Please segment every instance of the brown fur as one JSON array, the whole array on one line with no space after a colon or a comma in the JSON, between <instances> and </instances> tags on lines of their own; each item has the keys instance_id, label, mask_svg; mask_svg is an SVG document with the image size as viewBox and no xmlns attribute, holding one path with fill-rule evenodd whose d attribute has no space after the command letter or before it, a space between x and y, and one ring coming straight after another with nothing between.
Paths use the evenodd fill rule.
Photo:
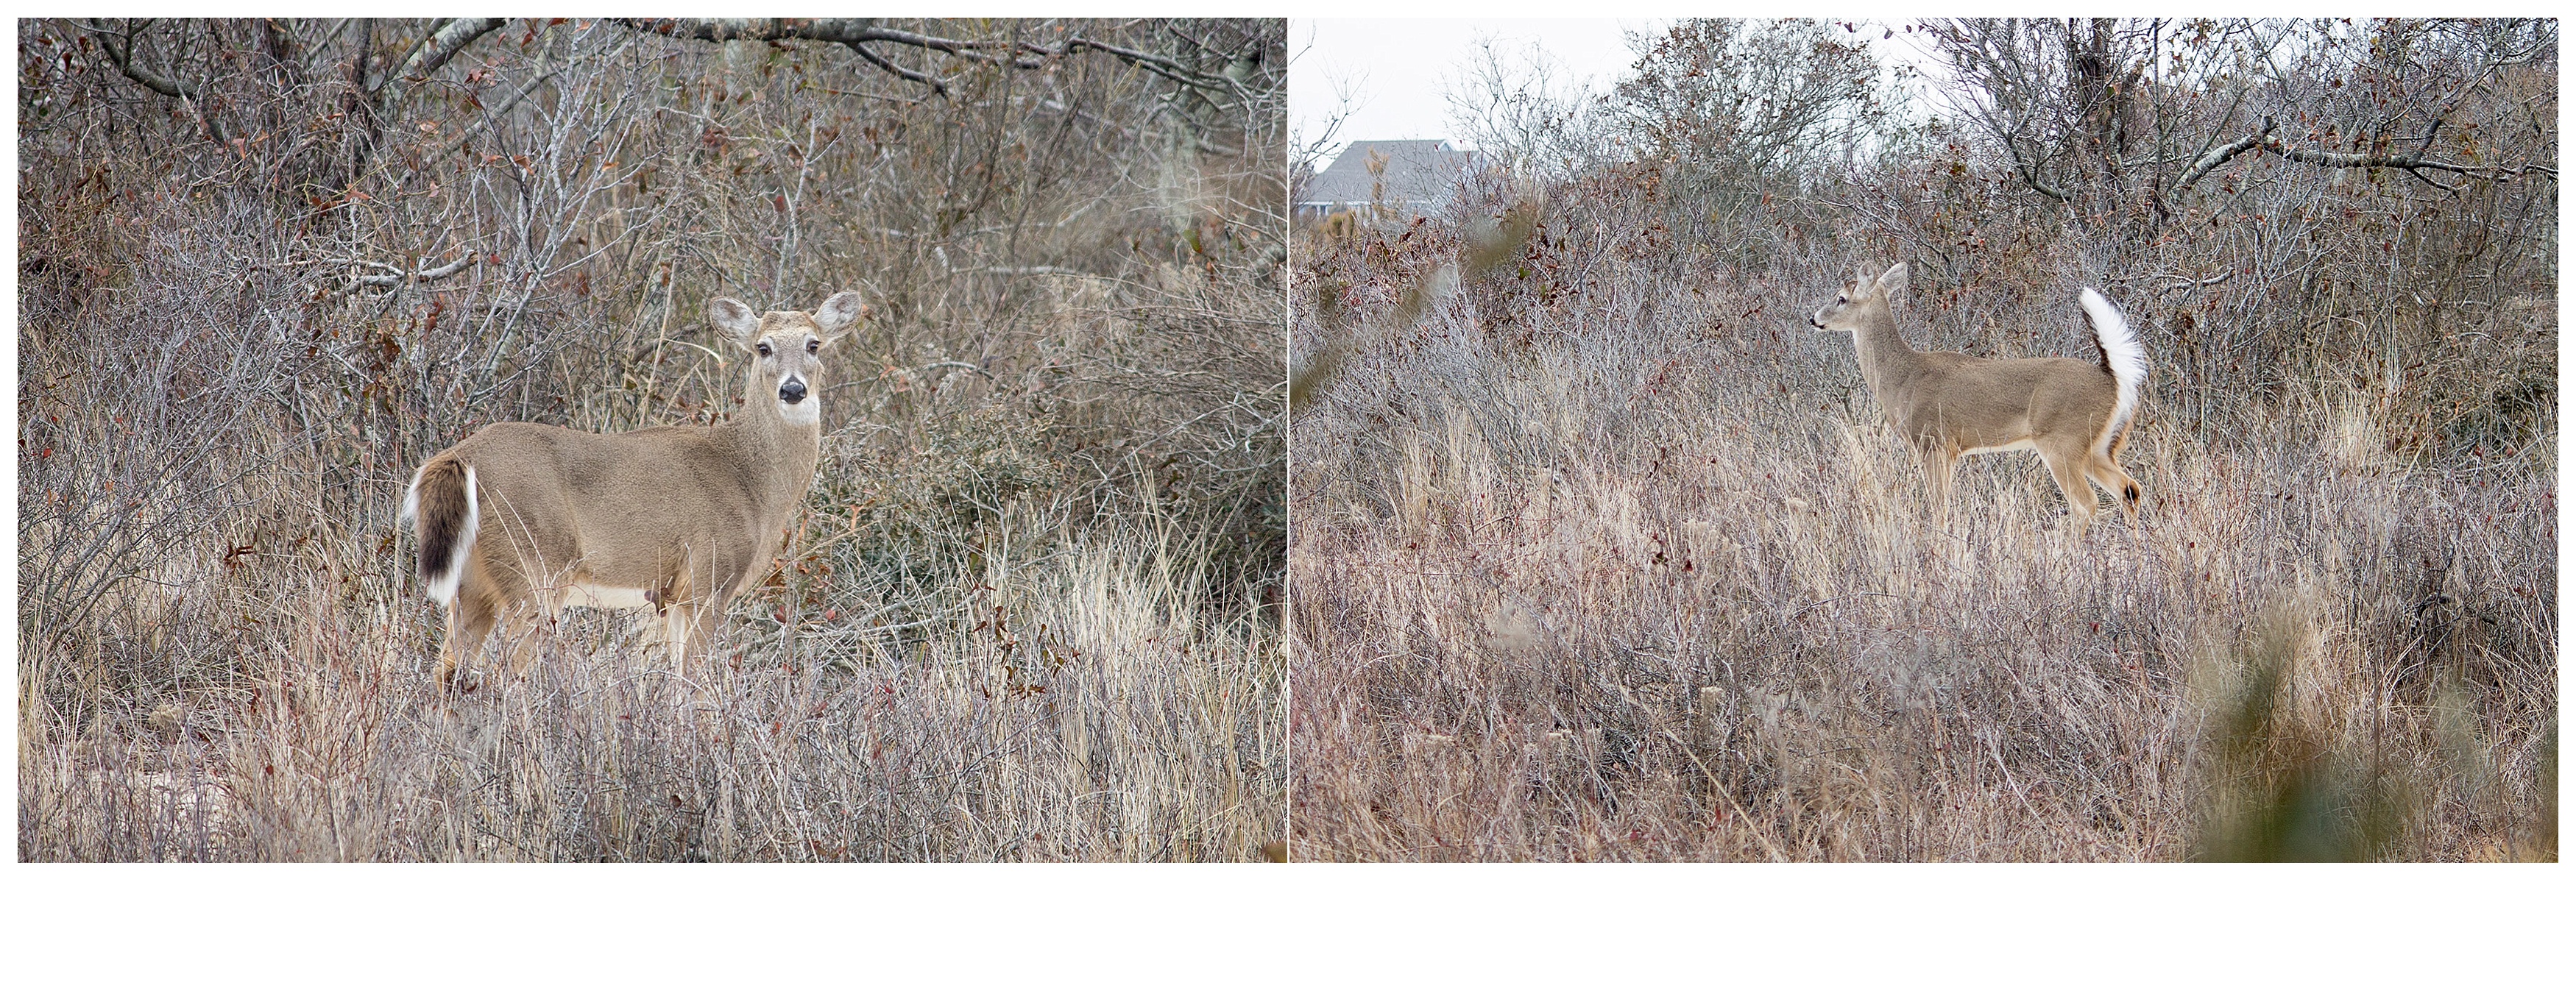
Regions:
<instances>
[{"instance_id":1,"label":"brown fur","mask_svg":"<svg viewBox=\"0 0 2576 1002\"><path fill-rule=\"evenodd\" d=\"M765 571L818 466L820 440L818 392L824 375L816 343L828 345L864 311L853 293L842 293L815 312L774 311L754 321L748 309L727 299L710 303L710 316L753 356L741 411L713 427L660 427L615 434L594 434L543 424L505 422L482 429L425 463L416 493L424 574L443 568L462 524L464 468L473 468L480 502L479 523L449 614L449 632L439 651L439 679L446 684L497 625L514 645L513 664L524 664L527 633L567 605L614 604L653 608L682 667L733 597ZM802 384L817 421L791 422L780 385L792 376Z\"/></svg>"}]
</instances>

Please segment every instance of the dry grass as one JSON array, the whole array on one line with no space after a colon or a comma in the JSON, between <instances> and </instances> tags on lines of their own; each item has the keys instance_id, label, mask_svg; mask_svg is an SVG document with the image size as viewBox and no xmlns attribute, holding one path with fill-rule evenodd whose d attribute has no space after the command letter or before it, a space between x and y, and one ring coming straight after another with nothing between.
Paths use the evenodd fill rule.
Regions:
<instances>
[{"instance_id":1,"label":"dry grass","mask_svg":"<svg viewBox=\"0 0 2576 1002\"><path fill-rule=\"evenodd\" d=\"M1250 860L1281 825L1281 669L1250 623L1203 621L1182 567L1155 540L1033 540L1027 559L993 553L962 607L927 613L933 627L802 629L793 657L782 650L783 628L763 617L733 627L734 664L718 678L680 678L618 637L621 621L605 614L567 616L526 678L501 680L463 698L436 692L425 669L437 626L417 595L383 591L355 603L309 592L276 596L274 647L236 673L240 692L192 692L138 720L103 710L90 721L35 719L20 731L21 856L56 860Z\"/></svg>"},{"instance_id":2,"label":"dry grass","mask_svg":"<svg viewBox=\"0 0 2576 1002\"><path fill-rule=\"evenodd\" d=\"M1849 340L1790 326L1829 287L1779 288L1599 259L1581 301L1512 317L1523 338L1497 333L1474 286L1387 335L1301 328L1300 338L1351 338L1337 377L1296 420L1293 485L1295 851L1302 860L2163 860L2194 858L2554 859L2555 571L2554 420L2514 454L2440 465L2391 459L2384 445L2423 417L2390 402L2302 393L2201 440L2147 414L2125 462L2150 491L2143 532L2108 519L2079 532L2038 462L2018 453L1963 465L1953 532L1933 529L1919 478L1859 383ZM1402 298L1387 245L1457 246L1434 227L1359 255L1321 257L1363 310Z\"/></svg>"}]
</instances>

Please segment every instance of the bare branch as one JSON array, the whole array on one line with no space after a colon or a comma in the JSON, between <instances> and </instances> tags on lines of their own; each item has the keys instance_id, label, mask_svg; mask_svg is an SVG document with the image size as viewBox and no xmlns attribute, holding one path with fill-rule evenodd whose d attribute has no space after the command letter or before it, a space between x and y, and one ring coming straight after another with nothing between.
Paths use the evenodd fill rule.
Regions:
<instances>
[{"instance_id":1,"label":"bare branch","mask_svg":"<svg viewBox=\"0 0 2576 1002\"><path fill-rule=\"evenodd\" d=\"M124 75L149 89L182 102L209 140L222 147L228 140L217 122L208 116L198 98L198 88L179 80L175 76L165 75L133 62L135 24L129 21L122 35L124 44L121 49L117 44L117 34L95 25L84 25L99 41L114 63Z\"/></svg>"},{"instance_id":2,"label":"bare branch","mask_svg":"<svg viewBox=\"0 0 2576 1002\"><path fill-rule=\"evenodd\" d=\"M119 47L116 34L95 25L85 25L99 40L113 63L127 77L158 93L182 100L194 100L197 93L196 88L175 78L136 64L132 60L134 41L131 25L123 34L124 45Z\"/></svg>"},{"instance_id":3,"label":"bare branch","mask_svg":"<svg viewBox=\"0 0 2576 1002\"><path fill-rule=\"evenodd\" d=\"M425 80L477 39L500 28L507 21L499 18L462 18L445 22L421 42L415 44L409 57L401 67L378 82L371 89L381 106L398 99L405 87L395 85L398 81L408 84Z\"/></svg>"},{"instance_id":4,"label":"bare branch","mask_svg":"<svg viewBox=\"0 0 2576 1002\"><path fill-rule=\"evenodd\" d=\"M1199 90L1241 95L1240 85L1228 78L1200 73L1171 58L1073 34L1054 48L1027 41L952 39L881 26L874 19L700 19L654 18L616 20L634 30L699 41L755 40L766 41L801 40L843 44L879 69L947 95L946 86L933 75L903 68L866 47L866 43L891 43L1025 69L1036 69L1044 63L1020 55L1059 59L1087 50L1108 54L1179 84Z\"/></svg>"},{"instance_id":5,"label":"bare branch","mask_svg":"<svg viewBox=\"0 0 2576 1002\"><path fill-rule=\"evenodd\" d=\"M2288 160L2336 168L2377 167L2397 168L2412 171L2427 169L2469 174L2489 169L2471 165L2462 165L2425 159L2416 154L2367 154L2339 153L2309 148L2287 148L2276 142L2266 146L2267 150Z\"/></svg>"},{"instance_id":6,"label":"bare branch","mask_svg":"<svg viewBox=\"0 0 2576 1002\"><path fill-rule=\"evenodd\" d=\"M370 287L389 288L410 282L423 283L452 276L474 262L478 257L470 251L457 259L436 267L408 273L397 267L373 261L349 261L345 262L383 270L392 273L360 276L355 280L357 284Z\"/></svg>"},{"instance_id":7,"label":"bare branch","mask_svg":"<svg viewBox=\"0 0 2576 1002\"><path fill-rule=\"evenodd\" d=\"M2175 190L2189 187L2201 177L2244 151L2266 143L2275 126L2274 121L2267 115L2263 120L2260 129L2226 145L2213 150L2192 165L2174 185Z\"/></svg>"},{"instance_id":8,"label":"bare branch","mask_svg":"<svg viewBox=\"0 0 2576 1002\"><path fill-rule=\"evenodd\" d=\"M907 69L881 56L858 43L852 42L846 45L863 59L882 70L906 80L926 85L937 95L944 98L950 96L945 83L927 74Z\"/></svg>"},{"instance_id":9,"label":"bare branch","mask_svg":"<svg viewBox=\"0 0 2576 1002\"><path fill-rule=\"evenodd\" d=\"M1220 77L1212 77L1192 71L1175 60L1115 45L1074 36L1067 39L1062 48L1051 50L1029 43L1021 43L1024 50L1045 55L1067 55L1085 48L1109 54L1180 84L1203 90L1221 90L1239 93L1239 88L1233 81Z\"/></svg>"},{"instance_id":10,"label":"bare branch","mask_svg":"<svg viewBox=\"0 0 2576 1002\"><path fill-rule=\"evenodd\" d=\"M2038 193L2060 202L2066 202L2070 199L2067 194L2049 187L2039 177L2035 165L2023 156L2018 144L2007 138L2005 145L2018 172L2027 186Z\"/></svg>"}]
</instances>

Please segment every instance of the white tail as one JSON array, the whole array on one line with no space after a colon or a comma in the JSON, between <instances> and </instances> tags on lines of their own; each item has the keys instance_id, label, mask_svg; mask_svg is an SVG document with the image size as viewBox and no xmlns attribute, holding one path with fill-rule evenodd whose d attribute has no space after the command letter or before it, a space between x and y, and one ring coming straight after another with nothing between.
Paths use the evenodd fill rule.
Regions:
<instances>
[{"instance_id":1,"label":"white tail","mask_svg":"<svg viewBox=\"0 0 2576 1002\"><path fill-rule=\"evenodd\" d=\"M2091 287L2078 295L2104 360L2098 366L2067 358L1980 359L1953 352L1917 352L1897 333L1890 296L1903 288L1907 267L1900 262L1873 281L1865 268L1811 319L1818 329L1852 332L1864 377L1890 422L1924 466L1935 509L1945 518L1952 473L1960 456L2026 448L2039 452L2080 523L2089 522L2099 508L2089 480L2118 498L2131 525L2137 525L2142 489L2118 464L2148 371L2144 351L2116 308Z\"/></svg>"},{"instance_id":2,"label":"white tail","mask_svg":"<svg viewBox=\"0 0 2576 1002\"><path fill-rule=\"evenodd\" d=\"M423 464L407 490L401 516L417 525L420 573L433 597L448 608L448 633L439 653L438 680L454 684L459 663L474 656L495 626L519 642L513 661L524 664L526 634L567 606L651 608L675 660L685 667L730 600L770 564L778 541L809 486L819 461L821 352L866 312L856 292L842 292L812 312L778 311L758 316L740 302L719 298L709 304L709 318L752 358L742 411L710 427L660 427L619 434L591 434L540 423L491 424Z\"/></svg>"}]
</instances>

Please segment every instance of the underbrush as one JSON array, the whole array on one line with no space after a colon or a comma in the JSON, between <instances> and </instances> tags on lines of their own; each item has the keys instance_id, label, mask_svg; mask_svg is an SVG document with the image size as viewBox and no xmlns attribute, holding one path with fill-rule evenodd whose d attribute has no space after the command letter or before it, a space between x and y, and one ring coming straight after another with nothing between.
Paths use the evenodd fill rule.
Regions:
<instances>
[{"instance_id":1,"label":"underbrush","mask_svg":"<svg viewBox=\"0 0 2576 1002\"><path fill-rule=\"evenodd\" d=\"M1570 303L1493 312L1512 278L1461 281L1417 317L1387 310L1447 253L1485 253L1436 225L1310 260L1353 323L1298 331L1308 358L1334 344L1334 369L1296 415L1292 563L1296 858L1338 860L1806 860L2555 859L2555 397L2507 434L2472 447L2425 449L2423 402L2463 388L2405 382L2364 393L2314 367L2288 393L2234 396L2196 428L2150 400L2123 462L2148 490L2139 530L2112 514L2078 527L2040 463L2024 452L1964 462L1948 529L1933 525L1921 480L1860 383L1849 337L1805 332L1798 312L1829 296L1830 270L1799 287L1791 263L1738 280L1658 256L1595 251L1524 285L1583 271ZM2071 285L2060 302L2024 301L2015 330L2051 331L2074 325ZM2442 341L2390 342L2396 380L2422 379ZM1942 311L1899 310L1917 346L1956 344Z\"/></svg>"},{"instance_id":2,"label":"underbrush","mask_svg":"<svg viewBox=\"0 0 2576 1002\"><path fill-rule=\"evenodd\" d=\"M729 627L730 663L683 678L626 638L629 624L615 614L577 609L547 633L525 678L495 676L466 696L438 692L426 668L440 629L427 603L374 582L358 603L309 592L278 597L271 646L237 668L235 691L177 690L152 707L95 704L88 720L39 718L21 732L21 856L57 860L1250 860L1283 824L1282 670L1275 644L1250 619L1204 620L1189 567L1158 539L1040 536L1016 552L988 551L968 586L930 610L838 609L791 632L760 608Z\"/></svg>"}]
</instances>

